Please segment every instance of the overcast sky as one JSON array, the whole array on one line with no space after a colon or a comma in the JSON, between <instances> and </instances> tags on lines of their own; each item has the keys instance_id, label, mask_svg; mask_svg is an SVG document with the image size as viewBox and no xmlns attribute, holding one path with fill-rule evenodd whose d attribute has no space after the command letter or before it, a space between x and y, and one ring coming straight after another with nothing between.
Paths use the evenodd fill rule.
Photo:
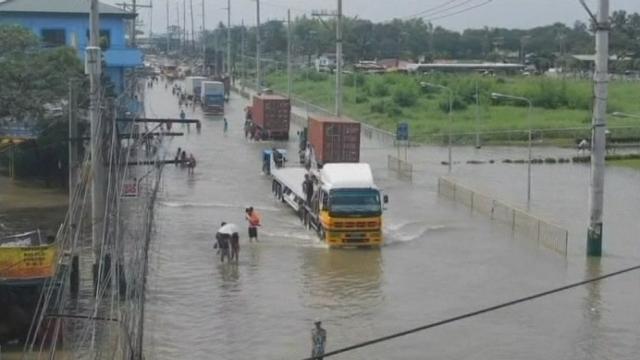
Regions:
<instances>
[{"instance_id":1,"label":"overcast sky","mask_svg":"<svg viewBox=\"0 0 640 360\"><path fill-rule=\"evenodd\" d=\"M379 22L399 18L407 18L423 12L423 17L437 25L456 30L483 27L527 28L559 22L572 24L577 20L586 20L587 16L577 0L343 0L344 15L368 19ZM335 10L337 0L261 0L261 17L263 21L270 19L285 19L287 6L291 8L294 17L319 9ZM166 28L166 5L169 1L169 15L171 24L176 24L179 11L181 25L183 0L139 0L138 3L153 2L153 32L164 32ZM231 18L232 24L238 24L243 20L248 24L255 24L256 16L256 0L231 0L232 14ZM226 0L205 0L205 18L207 30L213 28L221 21L226 22ZM200 31L202 24L202 0L186 0L187 24L190 30L190 19L189 4L193 2L195 30ZM640 12L640 0L611 0L611 11L622 9L628 12ZM149 29L151 10L141 8L140 17L144 23L145 33ZM586 0L590 7L596 12L597 0ZM121 2L117 0L105 0L110 3Z\"/></svg>"}]
</instances>

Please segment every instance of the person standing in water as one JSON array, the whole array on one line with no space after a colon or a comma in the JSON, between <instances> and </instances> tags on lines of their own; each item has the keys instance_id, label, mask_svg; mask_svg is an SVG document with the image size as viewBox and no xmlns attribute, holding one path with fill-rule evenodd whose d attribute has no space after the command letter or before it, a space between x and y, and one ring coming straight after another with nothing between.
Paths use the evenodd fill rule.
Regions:
<instances>
[{"instance_id":1,"label":"person standing in water","mask_svg":"<svg viewBox=\"0 0 640 360\"><path fill-rule=\"evenodd\" d=\"M226 118L227 117L223 118L224 125L222 126L224 126L224 130L223 130L225 134L228 130L228 122Z\"/></svg>"},{"instance_id":2,"label":"person standing in water","mask_svg":"<svg viewBox=\"0 0 640 360\"><path fill-rule=\"evenodd\" d=\"M255 239L256 242L258 242L258 236L257 227L261 225L260 222L260 218L257 212L252 208L254 207L250 207L245 210L246 214L245 217L248 222L248 229L249 241L251 242Z\"/></svg>"},{"instance_id":3,"label":"person standing in water","mask_svg":"<svg viewBox=\"0 0 640 360\"><path fill-rule=\"evenodd\" d=\"M311 356L318 359L323 359L322 355L324 355L326 342L326 330L321 327L321 321L316 319L315 326L311 332L312 347L312 351Z\"/></svg>"}]
</instances>

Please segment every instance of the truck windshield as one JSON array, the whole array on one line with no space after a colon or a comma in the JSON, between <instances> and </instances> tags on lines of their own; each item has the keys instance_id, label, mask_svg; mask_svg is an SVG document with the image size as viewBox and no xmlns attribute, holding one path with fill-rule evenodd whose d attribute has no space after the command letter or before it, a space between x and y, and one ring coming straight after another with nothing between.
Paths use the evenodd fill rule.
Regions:
<instances>
[{"instance_id":1,"label":"truck windshield","mask_svg":"<svg viewBox=\"0 0 640 360\"><path fill-rule=\"evenodd\" d=\"M330 193L330 212L333 214L353 215L368 216L375 216L381 214L381 204L379 191L372 189L346 189L342 190L332 190Z\"/></svg>"}]
</instances>

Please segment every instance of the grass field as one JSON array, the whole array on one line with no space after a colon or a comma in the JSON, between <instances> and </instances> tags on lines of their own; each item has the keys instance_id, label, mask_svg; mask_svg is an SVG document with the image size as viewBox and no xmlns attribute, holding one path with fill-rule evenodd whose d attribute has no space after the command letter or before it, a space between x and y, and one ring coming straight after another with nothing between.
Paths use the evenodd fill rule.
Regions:
<instances>
[{"instance_id":1,"label":"grass field","mask_svg":"<svg viewBox=\"0 0 640 360\"><path fill-rule=\"evenodd\" d=\"M528 126L526 104L491 99L490 93L495 92L531 98L534 106L530 116L532 128L545 130L535 136L546 140L561 139L572 140L589 136L589 131L559 130L570 128L589 128L591 121L592 82L585 80L566 80L537 77L486 77L471 74L465 75L450 74L424 75L419 76L398 74L372 75L348 75L344 76L344 111L346 115L393 132L399 122L409 122L411 136L414 141L441 142L448 129L448 92L420 85L425 82L448 86L455 92L454 109L451 126L456 143L472 141L475 130L483 132L482 140L498 142L525 139ZM325 108L333 109L335 80L332 75L310 72L299 72L294 75L293 88L294 96ZM640 113L640 82L612 82L610 86L610 97L609 112ZM640 119L609 117L607 122L613 136L640 136ZM267 85L277 91L285 92L287 85L286 73L271 73L266 78ZM476 82L479 89L480 106L475 105ZM638 129L615 129L638 125ZM512 132L506 130L522 130Z\"/></svg>"},{"instance_id":2,"label":"grass field","mask_svg":"<svg viewBox=\"0 0 640 360\"><path fill-rule=\"evenodd\" d=\"M632 168L636 170L640 170L640 159L627 159L625 160L619 160L609 161L606 163L612 165L616 166L620 166Z\"/></svg>"}]
</instances>

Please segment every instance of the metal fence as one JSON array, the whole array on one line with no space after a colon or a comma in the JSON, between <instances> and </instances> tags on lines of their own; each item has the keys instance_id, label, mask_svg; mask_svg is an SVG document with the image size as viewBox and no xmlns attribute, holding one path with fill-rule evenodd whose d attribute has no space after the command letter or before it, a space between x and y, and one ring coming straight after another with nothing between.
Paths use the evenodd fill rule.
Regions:
<instances>
[{"instance_id":1,"label":"metal fence","mask_svg":"<svg viewBox=\"0 0 640 360\"><path fill-rule=\"evenodd\" d=\"M413 165L406 161L400 159L392 155L388 155L388 167L389 169L397 172L399 176L411 180L413 176Z\"/></svg>"},{"instance_id":2,"label":"metal fence","mask_svg":"<svg viewBox=\"0 0 640 360\"><path fill-rule=\"evenodd\" d=\"M473 211L488 215L491 219L505 224L511 227L513 235L526 238L537 242L537 244L555 251L566 256L568 248L568 230L552 223L537 217L527 212L487 195L458 184L450 178L445 178L441 177L438 181L438 193L441 195L466 206Z\"/></svg>"}]
</instances>

